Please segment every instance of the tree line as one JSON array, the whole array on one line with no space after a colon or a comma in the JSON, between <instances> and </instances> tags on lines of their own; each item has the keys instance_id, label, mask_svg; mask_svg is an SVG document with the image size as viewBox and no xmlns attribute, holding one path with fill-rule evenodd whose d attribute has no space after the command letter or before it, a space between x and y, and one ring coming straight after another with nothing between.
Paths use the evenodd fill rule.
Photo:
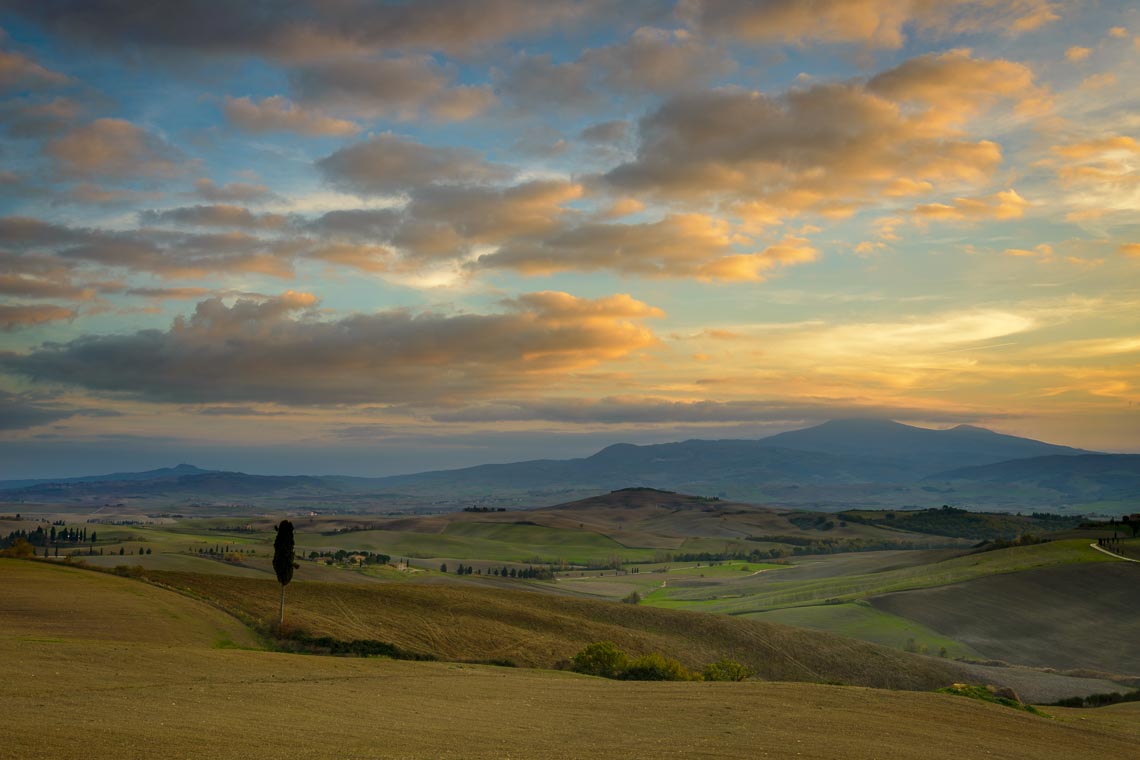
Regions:
<instances>
[{"instance_id":1,"label":"tree line","mask_svg":"<svg viewBox=\"0 0 1140 760\"><path fill-rule=\"evenodd\" d=\"M97 540L97 531L92 531L88 539L87 528L71 528L67 527L57 530L56 525L52 524L49 530L44 530L43 526L39 526L34 530L28 531L23 529L12 531L0 539L0 549L6 548L14 544L18 539L22 539L32 546L43 547L64 543L73 545L90 543L94 544Z\"/></svg>"}]
</instances>

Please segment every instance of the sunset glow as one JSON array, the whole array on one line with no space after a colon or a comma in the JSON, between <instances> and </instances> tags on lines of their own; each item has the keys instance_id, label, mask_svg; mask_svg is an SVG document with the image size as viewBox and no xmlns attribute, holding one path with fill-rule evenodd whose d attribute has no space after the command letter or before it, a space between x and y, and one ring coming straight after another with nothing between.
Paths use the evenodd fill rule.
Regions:
<instances>
[{"instance_id":1,"label":"sunset glow","mask_svg":"<svg viewBox=\"0 0 1140 760\"><path fill-rule=\"evenodd\" d=\"M192 0L158 13L150 1L0 0L0 477L49 477L190 463L247 472L382 475L493 462L587 455L610 443L759 437L840 417L882 417L935 428L965 423L1090 450L1140 452L1140 7L1124 0L902 0L603 2L584 0L386 3L282 1L270 15L261 3Z\"/></svg>"}]
</instances>

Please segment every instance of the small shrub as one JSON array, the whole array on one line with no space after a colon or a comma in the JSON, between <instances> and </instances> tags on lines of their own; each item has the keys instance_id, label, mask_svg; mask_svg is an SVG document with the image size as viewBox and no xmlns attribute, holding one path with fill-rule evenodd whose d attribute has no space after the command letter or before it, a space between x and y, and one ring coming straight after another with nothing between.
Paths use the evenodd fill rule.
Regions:
<instances>
[{"instance_id":1,"label":"small shrub","mask_svg":"<svg viewBox=\"0 0 1140 760\"><path fill-rule=\"evenodd\" d=\"M642 599L641 595L635 590L629 594L622 599L622 602L627 604L636 605L640 603Z\"/></svg>"},{"instance_id":2,"label":"small shrub","mask_svg":"<svg viewBox=\"0 0 1140 760\"><path fill-rule=\"evenodd\" d=\"M961 696L987 702L998 704L1016 709L1023 710L1038 715L1042 714L1032 706L1023 704L1011 690L1002 690L1013 696L1002 696L995 687L956 683L951 686L936 690L940 693Z\"/></svg>"},{"instance_id":3,"label":"small shrub","mask_svg":"<svg viewBox=\"0 0 1140 760\"><path fill-rule=\"evenodd\" d=\"M609 678L618 678L626 668L629 663L627 655L616 647L614 643L606 641L592 643L572 657L571 669L576 672Z\"/></svg>"},{"instance_id":4,"label":"small shrub","mask_svg":"<svg viewBox=\"0 0 1140 760\"><path fill-rule=\"evenodd\" d=\"M709 681L744 681L752 675L751 670L740 663L730 659L723 657L717 661L706 666L702 673L704 680Z\"/></svg>"},{"instance_id":5,"label":"small shrub","mask_svg":"<svg viewBox=\"0 0 1140 760\"><path fill-rule=\"evenodd\" d=\"M653 681L682 681L697 680L700 676L690 672L678 661L656 653L652 653L638 658L628 665L619 677L624 680Z\"/></svg>"}]
</instances>

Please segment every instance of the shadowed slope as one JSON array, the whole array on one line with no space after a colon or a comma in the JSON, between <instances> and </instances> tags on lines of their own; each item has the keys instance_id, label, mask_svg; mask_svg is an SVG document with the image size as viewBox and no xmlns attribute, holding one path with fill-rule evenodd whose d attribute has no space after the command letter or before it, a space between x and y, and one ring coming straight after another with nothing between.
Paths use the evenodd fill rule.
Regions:
<instances>
[{"instance_id":1,"label":"shadowed slope","mask_svg":"<svg viewBox=\"0 0 1140 760\"><path fill-rule=\"evenodd\" d=\"M1140 675L1140 615L1136 614L1140 564L1112 561L1104 563L1082 564L987 577L953 585L889 594L871 600L874 607L923 623L991 657L1015 663L1062 668L1090 668L1106 672Z\"/></svg>"}]
</instances>

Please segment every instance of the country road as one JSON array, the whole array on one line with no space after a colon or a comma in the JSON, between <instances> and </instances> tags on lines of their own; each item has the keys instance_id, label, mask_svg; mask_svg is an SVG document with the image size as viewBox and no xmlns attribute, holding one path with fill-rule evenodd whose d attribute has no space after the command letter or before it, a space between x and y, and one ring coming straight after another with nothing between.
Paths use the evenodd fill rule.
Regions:
<instances>
[{"instance_id":1,"label":"country road","mask_svg":"<svg viewBox=\"0 0 1140 760\"><path fill-rule=\"evenodd\" d=\"M1123 556L1110 551L1094 543L1090 543L1089 547L1118 559L1129 562L1140 562L1140 560L1135 559Z\"/></svg>"}]
</instances>

